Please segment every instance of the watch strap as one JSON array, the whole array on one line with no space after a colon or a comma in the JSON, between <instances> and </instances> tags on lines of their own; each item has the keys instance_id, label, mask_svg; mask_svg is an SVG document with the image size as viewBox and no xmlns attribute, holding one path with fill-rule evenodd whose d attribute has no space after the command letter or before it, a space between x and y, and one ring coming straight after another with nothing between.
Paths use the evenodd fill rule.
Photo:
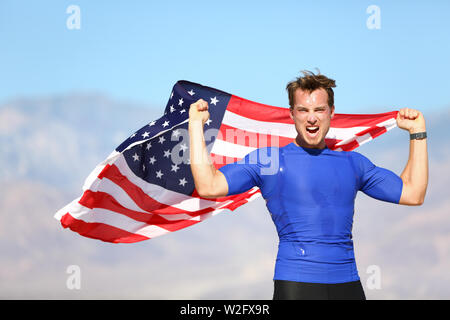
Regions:
<instances>
[{"instance_id":1,"label":"watch strap","mask_svg":"<svg viewBox=\"0 0 450 320\"><path fill-rule=\"evenodd\" d=\"M427 133L425 132L418 132L420 133L416 133L410 134L410 138L411 140L415 139L419 139L418 140L427 138Z\"/></svg>"}]
</instances>

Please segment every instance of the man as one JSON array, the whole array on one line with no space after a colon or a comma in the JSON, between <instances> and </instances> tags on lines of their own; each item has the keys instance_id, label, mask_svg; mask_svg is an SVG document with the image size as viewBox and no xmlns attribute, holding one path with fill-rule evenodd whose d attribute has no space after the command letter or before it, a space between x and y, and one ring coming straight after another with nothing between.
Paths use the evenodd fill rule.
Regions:
<instances>
[{"instance_id":1,"label":"man","mask_svg":"<svg viewBox=\"0 0 450 320\"><path fill-rule=\"evenodd\" d=\"M283 147L260 148L252 152L239 162L226 165L218 170L211 164L203 135L203 126L209 116L207 103L201 99L191 105L189 119L191 168L196 188L200 196L212 198L241 193L255 186L259 187L275 224L280 238L274 278L274 299L366 299L357 271L351 234L356 193L361 191L376 199L406 205L421 205L424 201L428 180L428 168L425 119L419 111L406 108L400 110L396 119L398 127L410 132L410 152L408 162L400 177L391 171L375 166L364 156L356 152L333 151L327 148L325 140L334 112L334 93L335 81L319 73L303 72L303 76L289 83L286 88L289 95L290 115L294 122L297 133L295 140ZM278 170L272 174L263 173L268 161L260 161L263 155L268 155L278 162Z\"/></svg>"}]
</instances>

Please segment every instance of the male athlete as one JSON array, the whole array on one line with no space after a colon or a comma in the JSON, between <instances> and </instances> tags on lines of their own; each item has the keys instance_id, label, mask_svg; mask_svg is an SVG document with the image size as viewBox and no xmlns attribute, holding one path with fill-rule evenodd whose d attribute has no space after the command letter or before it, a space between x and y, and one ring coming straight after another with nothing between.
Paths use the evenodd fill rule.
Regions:
<instances>
[{"instance_id":1,"label":"male athlete","mask_svg":"<svg viewBox=\"0 0 450 320\"><path fill-rule=\"evenodd\" d=\"M208 103L201 99L190 106L189 121L191 168L197 192L201 196L211 198L242 193L255 186L259 187L275 224L279 237L279 245L274 277L274 299L366 299L357 271L351 234L356 193L360 191L379 200L406 205L421 205L424 201L428 180L428 167L425 120L420 111L406 108L400 110L396 119L398 127L410 132L410 150L408 162L400 177L391 171L376 166L364 156L356 152L333 151L327 148L325 140L335 110L333 88L336 82L321 74L307 72L287 85L291 115L298 135L290 144L279 148L273 147L256 149L239 162L226 165L218 170L210 163L203 133L203 125L209 119ZM274 174L263 174L267 161L258 161L263 154L276 157L278 169Z\"/></svg>"}]
</instances>

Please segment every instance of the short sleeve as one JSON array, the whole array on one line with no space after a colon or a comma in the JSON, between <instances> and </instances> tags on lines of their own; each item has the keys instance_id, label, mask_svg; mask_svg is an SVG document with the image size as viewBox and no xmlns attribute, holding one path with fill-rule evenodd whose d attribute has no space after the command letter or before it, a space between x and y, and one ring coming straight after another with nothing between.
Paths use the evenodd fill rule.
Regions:
<instances>
[{"instance_id":1,"label":"short sleeve","mask_svg":"<svg viewBox=\"0 0 450 320\"><path fill-rule=\"evenodd\" d=\"M273 156L275 156L275 152L271 151L271 148L261 148L253 151L245 156L244 158L237 162L225 165L219 169L224 175L228 184L228 195L233 195L242 193L256 186L260 188L263 183L264 177L269 173L270 175L270 170L273 165Z\"/></svg>"},{"instance_id":2,"label":"short sleeve","mask_svg":"<svg viewBox=\"0 0 450 320\"><path fill-rule=\"evenodd\" d=\"M371 197L380 200L393 203L399 203L403 186L403 181L397 174L387 169L376 166L366 157L356 152L353 152L353 157L359 179L359 190Z\"/></svg>"}]
</instances>

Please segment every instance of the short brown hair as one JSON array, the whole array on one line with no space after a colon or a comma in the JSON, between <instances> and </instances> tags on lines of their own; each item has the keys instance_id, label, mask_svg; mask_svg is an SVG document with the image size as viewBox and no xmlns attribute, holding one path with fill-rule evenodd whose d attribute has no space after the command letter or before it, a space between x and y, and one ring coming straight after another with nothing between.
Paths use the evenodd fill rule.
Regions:
<instances>
[{"instance_id":1,"label":"short brown hair","mask_svg":"<svg viewBox=\"0 0 450 320\"><path fill-rule=\"evenodd\" d=\"M294 107L294 94L297 89L301 89L306 91L311 92L321 88L325 89L328 95L328 104L330 108L334 105L334 92L332 88L336 87L335 80L329 78L321 74L319 70L317 74L314 74L313 72L305 70L301 70L303 76L299 77L292 81L287 84L286 89L288 92L290 109Z\"/></svg>"}]
</instances>

